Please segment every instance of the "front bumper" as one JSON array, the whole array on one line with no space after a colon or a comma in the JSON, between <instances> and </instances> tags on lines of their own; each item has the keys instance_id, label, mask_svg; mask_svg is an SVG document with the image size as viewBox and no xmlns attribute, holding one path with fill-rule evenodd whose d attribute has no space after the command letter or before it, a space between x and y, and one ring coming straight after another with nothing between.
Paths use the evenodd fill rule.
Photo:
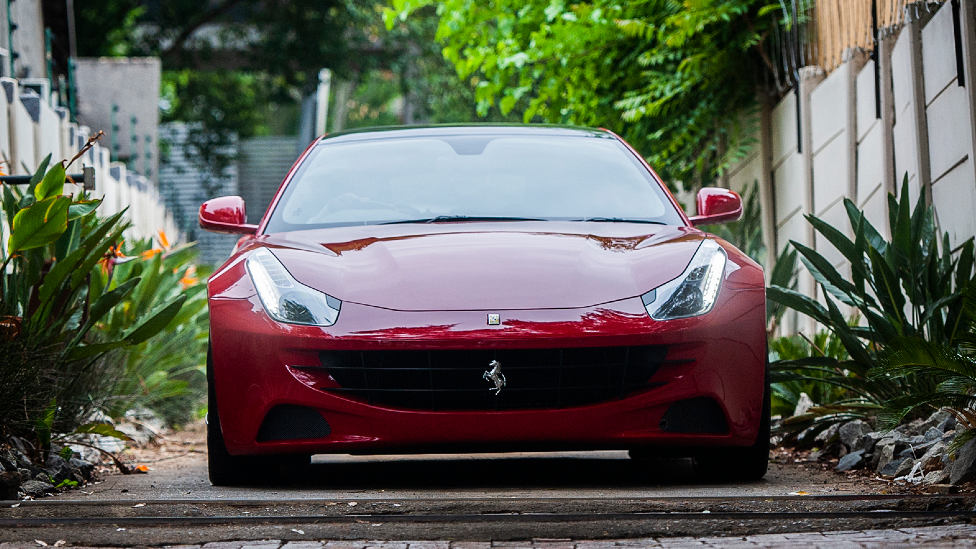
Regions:
<instances>
[{"instance_id":1,"label":"front bumper","mask_svg":"<svg viewBox=\"0 0 976 549\"><path fill-rule=\"evenodd\" d=\"M210 284L211 338L217 406L226 446L232 454L457 452L562 449L622 449L645 447L745 446L755 442L762 408L765 368L765 299L758 268L759 284L740 268L738 281L727 279L714 310L700 317L661 322L649 319L638 297L587 308L504 311L404 312L344 302L336 325L325 328L279 324L267 317L239 260L228 264ZM385 408L321 390L297 378L293 366L318 367L320 350L514 349L624 346L628 345L667 345L669 363L661 367L650 380L660 385L626 398L573 408L496 411L432 411ZM269 410L284 403L314 408L327 420L332 433L322 438L258 442L258 432ZM721 434L666 432L659 423L674 402L702 397L715 400L724 414L729 430ZM501 325L486 326L487 313L501 313Z\"/></svg>"}]
</instances>

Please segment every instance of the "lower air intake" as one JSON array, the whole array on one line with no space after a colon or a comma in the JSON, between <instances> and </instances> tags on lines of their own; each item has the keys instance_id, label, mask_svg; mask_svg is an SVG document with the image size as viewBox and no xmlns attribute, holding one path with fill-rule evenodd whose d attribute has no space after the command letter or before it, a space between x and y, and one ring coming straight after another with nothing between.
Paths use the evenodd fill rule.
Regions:
<instances>
[{"instance_id":1,"label":"lower air intake","mask_svg":"<svg viewBox=\"0 0 976 549\"><path fill-rule=\"evenodd\" d=\"M663 431L675 433L725 433L729 431L725 416L719 404L715 401L706 397L698 397L677 402L671 405L661 420L660 427Z\"/></svg>"},{"instance_id":2,"label":"lower air intake","mask_svg":"<svg viewBox=\"0 0 976 549\"><path fill-rule=\"evenodd\" d=\"M269 411L261 425L256 440L260 442L284 440L322 438L328 436L331 432L330 424L313 408L295 405L279 405L274 407Z\"/></svg>"}]
</instances>

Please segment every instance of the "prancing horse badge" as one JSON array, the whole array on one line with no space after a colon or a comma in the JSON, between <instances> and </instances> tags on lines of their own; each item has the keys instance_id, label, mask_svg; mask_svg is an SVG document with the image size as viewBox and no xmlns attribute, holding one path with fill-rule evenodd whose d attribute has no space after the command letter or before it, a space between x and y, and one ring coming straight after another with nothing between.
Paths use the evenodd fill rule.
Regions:
<instances>
[{"instance_id":1,"label":"prancing horse badge","mask_svg":"<svg viewBox=\"0 0 976 549\"><path fill-rule=\"evenodd\" d=\"M500 314L496 313L491 313L487 315L487 325L500 325Z\"/></svg>"},{"instance_id":2,"label":"prancing horse badge","mask_svg":"<svg viewBox=\"0 0 976 549\"><path fill-rule=\"evenodd\" d=\"M492 360L489 365L490 370L484 372L483 377L484 379L492 382L495 386L493 389L489 387L489 391L494 390L496 395L500 394L501 389L506 386L507 382L505 377L501 370L501 366L500 362L496 360Z\"/></svg>"}]
</instances>

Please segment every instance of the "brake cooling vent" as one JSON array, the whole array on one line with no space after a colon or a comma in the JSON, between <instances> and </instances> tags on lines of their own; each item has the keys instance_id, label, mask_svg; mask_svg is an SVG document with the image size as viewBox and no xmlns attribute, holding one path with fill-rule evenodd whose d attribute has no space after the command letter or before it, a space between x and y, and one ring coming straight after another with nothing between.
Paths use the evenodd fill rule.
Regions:
<instances>
[{"instance_id":1,"label":"brake cooling vent","mask_svg":"<svg viewBox=\"0 0 976 549\"><path fill-rule=\"evenodd\" d=\"M706 397L698 397L677 402L671 405L660 421L660 427L663 431L677 433L726 433L729 429L723 412L718 402Z\"/></svg>"},{"instance_id":2,"label":"brake cooling vent","mask_svg":"<svg viewBox=\"0 0 976 549\"><path fill-rule=\"evenodd\" d=\"M331 432L331 427L323 417L313 408L295 405L279 405L272 408L267 414L260 427L257 437L258 442L282 440L321 438L328 436Z\"/></svg>"}]
</instances>

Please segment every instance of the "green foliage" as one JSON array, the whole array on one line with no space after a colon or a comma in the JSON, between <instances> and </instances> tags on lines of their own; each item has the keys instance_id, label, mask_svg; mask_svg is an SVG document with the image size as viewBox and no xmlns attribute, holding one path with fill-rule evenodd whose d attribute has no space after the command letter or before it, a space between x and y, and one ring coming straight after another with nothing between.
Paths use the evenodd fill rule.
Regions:
<instances>
[{"instance_id":1,"label":"green foliage","mask_svg":"<svg viewBox=\"0 0 976 549\"><path fill-rule=\"evenodd\" d=\"M889 195L889 223L891 240L886 240L849 199L845 203L854 236L853 241L841 231L812 216L806 217L817 231L841 253L851 266L851 275L844 276L819 253L796 242L792 243L822 292L822 303L788 288L774 285L766 291L770 299L809 316L825 327L843 346L846 357L809 357L775 362L773 368L780 381L817 379L849 391L850 398L842 405L812 413L830 418L848 417L876 413L881 407L907 395L917 396L942 391L936 387L936 380L911 369L898 370L898 375L876 375L883 352L904 348L904 340L924 341L931 345L954 349L965 341L962 290L973 281L973 239L960 246L958 259L952 256L947 233L940 238L935 226L933 209L920 198L914 209L910 209L906 175L900 200ZM867 325L852 325L844 318L838 302L856 311Z\"/></svg>"},{"instance_id":2,"label":"green foliage","mask_svg":"<svg viewBox=\"0 0 976 549\"><path fill-rule=\"evenodd\" d=\"M94 422L78 426L72 434L93 434L103 436L111 437L126 441L132 441L131 437L128 436L114 428L111 424Z\"/></svg>"},{"instance_id":3,"label":"green foliage","mask_svg":"<svg viewBox=\"0 0 976 549\"><path fill-rule=\"evenodd\" d=\"M920 337L900 337L888 342L876 368L869 373L876 379L931 379L936 385L930 390L919 390L900 395L885 403L879 418L882 427L891 428L909 416L921 414L932 408L947 408L953 413L962 427L970 433L954 442L956 447L971 439L976 429L976 279L971 279L962 291L963 303L960 319L953 345L928 341Z\"/></svg>"},{"instance_id":4,"label":"green foliage","mask_svg":"<svg viewBox=\"0 0 976 549\"><path fill-rule=\"evenodd\" d=\"M81 195L75 197L63 196L65 172L63 161L50 166L50 156L42 162L26 189L10 186L3 186L3 218L9 238L2 250L0 272L0 319L4 328L0 335L0 426L8 433L25 435L33 433L44 451L49 447L52 433L69 431L95 407L102 405L111 393L112 378L103 358L107 350L144 341L164 327L178 312L184 296L173 300L165 307L143 313L138 326L114 339L93 340L91 328L119 304L114 298L100 295L91 278L129 225L120 213L103 220L93 214L98 202Z\"/></svg>"},{"instance_id":5,"label":"green foliage","mask_svg":"<svg viewBox=\"0 0 976 549\"><path fill-rule=\"evenodd\" d=\"M170 424L187 422L202 403L206 388L205 369L206 348L209 335L205 281L209 272L195 265L197 251L193 245L170 248L166 246L154 247L152 240L146 239L123 247L124 261L116 265L111 276L105 272L96 273L96 283L105 291L100 300L114 294L120 301L92 330L101 340L118 340L127 334L132 344L108 358L118 363L122 374L114 392L115 396L108 410L110 416L119 417L131 408L144 407L154 410ZM182 305L175 314L160 318L160 325L148 327L139 321L150 311L172 309L178 300ZM140 331L149 328L160 333L158 337L137 341Z\"/></svg>"},{"instance_id":6,"label":"green foliage","mask_svg":"<svg viewBox=\"0 0 976 549\"><path fill-rule=\"evenodd\" d=\"M485 115L493 105L499 107L502 114L521 109L524 120L607 127L624 136L647 155L666 180L680 180L694 186L710 180L748 151L751 115L742 117L754 107L760 72L762 42L776 22L774 12L763 10L765 0L709 0L690 2L675 0L641 0L633 3L605 0L583 3L543 0L501 0L487 4L470 0L393 0L384 15L388 29L404 23L417 9L435 5L440 20L436 38L443 44L443 53L463 79L475 78L478 112Z\"/></svg>"}]
</instances>

